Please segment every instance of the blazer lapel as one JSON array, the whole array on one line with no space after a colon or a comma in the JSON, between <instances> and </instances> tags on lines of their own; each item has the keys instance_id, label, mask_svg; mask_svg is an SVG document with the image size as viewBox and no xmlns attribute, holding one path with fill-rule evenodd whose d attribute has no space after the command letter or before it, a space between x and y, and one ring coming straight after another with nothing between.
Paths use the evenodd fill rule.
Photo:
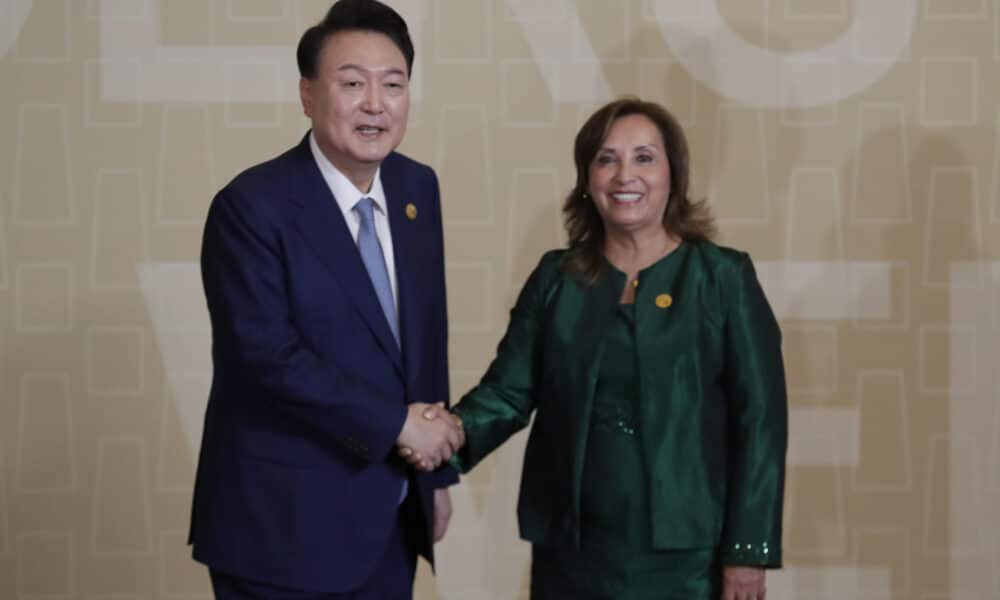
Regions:
<instances>
[{"instance_id":1,"label":"blazer lapel","mask_svg":"<svg viewBox=\"0 0 1000 600\"><path fill-rule=\"evenodd\" d=\"M296 223L299 230L340 284L383 349L390 357L397 370L403 375L400 351L384 316L367 271L341 212L334 198L314 161L306 138L296 151L298 172L293 178L296 199L301 203L302 209Z\"/></svg>"},{"instance_id":2,"label":"blazer lapel","mask_svg":"<svg viewBox=\"0 0 1000 600\"><path fill-rule=\"evenodd\" d=\"M572 346L562 360L569 366L567 386L571 391L568 396L571 400L564 405L571 428L567 436L575 441L572 453L572 477L571 502L574 507L580 507L585 454L592 409L601 363L606 345L606 333L615 318L622 289L625 283L624 277L607 271L594 287L588 288L574 287L581 305L578 323L585 324L574 337Z\"/></svg>"},{"instance_id":3,"label":"blazer lapel","mask_svg":"<svg viewBox=\"0 0 1000 600\"><path fill-rule=\"evenodd\" d=\"M419 305L415 301L414 295L418 289L414 280L416 270L414 263L421 255L417 229L406 214L405 206L412 200L407 197L402 183L402 179L396 171L391 157L382 163L382 184L385 195L392 239L397 287L400 340L404 365L419 365L418 354L421 346L423 321L413 313L413 307ZM404 369L411 374L412 369Z\"/></svg>"}]
</instances>

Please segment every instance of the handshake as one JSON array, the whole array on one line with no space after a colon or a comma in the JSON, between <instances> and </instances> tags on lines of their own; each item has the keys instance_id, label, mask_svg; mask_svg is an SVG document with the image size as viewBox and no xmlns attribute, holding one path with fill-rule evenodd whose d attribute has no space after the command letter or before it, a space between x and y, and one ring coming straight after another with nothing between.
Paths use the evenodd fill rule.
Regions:
<instances>
[{"instance_id":1,"label":"handshake","mask_svg":"<svg viewBox=\"0 0 1000 600\"><path fill-rule=\"evenodd\" d=\"M408 406L407 418L397 440L398 454L416 468L422 471L432 471L446 461L465 444L465 436L461 419L446 410L443 403L436 404L414 403Z\"/></svg>"}]
</instances>

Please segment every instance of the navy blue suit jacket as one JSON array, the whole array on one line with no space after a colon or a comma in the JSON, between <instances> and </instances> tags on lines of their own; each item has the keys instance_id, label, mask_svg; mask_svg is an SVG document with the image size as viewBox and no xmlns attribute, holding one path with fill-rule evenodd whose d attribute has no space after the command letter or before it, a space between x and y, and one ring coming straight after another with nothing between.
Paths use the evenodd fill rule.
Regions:
<instances>
[{"instance_id":1,"label":"navy blue suit jacket","mask_svg":"<svg viewBox=\"0 0 1000 600\"><path fill-rule=\"evenodd\" d=\"M312 156L307 137L297 147L236 177L213 199L203 236L202 275L212 326L214 375L206 415L195 489L190 536L195 559L229 574L298 589L340 593L362 584L381 557L397 514L401 483L408 471L395 457L395 444L410 402L448 402L446 305L441 212L437 179L432 169L393 152L381 165L394 250L402 348L397 347L343 216ZM457 473L448 469L429 474L410 474L410 494L417 494L423 508L425 540L421 552L433 563L431 533L434 488L457 482Z\"/></svg>"}]
</instances>

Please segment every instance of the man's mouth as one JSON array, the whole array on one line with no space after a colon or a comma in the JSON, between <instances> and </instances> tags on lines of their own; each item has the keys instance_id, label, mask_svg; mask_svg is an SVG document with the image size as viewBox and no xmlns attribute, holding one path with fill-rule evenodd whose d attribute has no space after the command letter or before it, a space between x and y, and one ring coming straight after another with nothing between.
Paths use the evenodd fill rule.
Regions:
<instances>
[{"instance_id":1,"label":"man's mouth","mask_svg":"<svg viewBox=\"0 0 1000 600\"><path fill-rule=\"evenodd\" d=\"M362 137L372 138L376 137L385 131L385 128L380 127L376 126L365 125L361 125L356 127L355 131L359 133Z\"/></svg>"}]
</instances>

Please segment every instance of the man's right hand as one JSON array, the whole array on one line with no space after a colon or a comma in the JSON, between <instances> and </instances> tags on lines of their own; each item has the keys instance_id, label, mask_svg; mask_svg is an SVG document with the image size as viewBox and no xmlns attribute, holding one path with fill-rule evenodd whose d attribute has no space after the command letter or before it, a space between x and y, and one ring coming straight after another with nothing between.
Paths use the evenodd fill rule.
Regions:
<instances>
[{"instance_id":1,"label":"man's right hand","mask_svg":"<svg viewBox=\"0 0 1000 600\"><path fill-rule=\"evenodd\" d=\"M464 443L464 434L459 419L445 410L443 404L432 405L424 403L414 403L408 406L407 418L396 442L401 454L412 464L423 470L432 470L450 458Z\"/></svg>"}]
</instances>

